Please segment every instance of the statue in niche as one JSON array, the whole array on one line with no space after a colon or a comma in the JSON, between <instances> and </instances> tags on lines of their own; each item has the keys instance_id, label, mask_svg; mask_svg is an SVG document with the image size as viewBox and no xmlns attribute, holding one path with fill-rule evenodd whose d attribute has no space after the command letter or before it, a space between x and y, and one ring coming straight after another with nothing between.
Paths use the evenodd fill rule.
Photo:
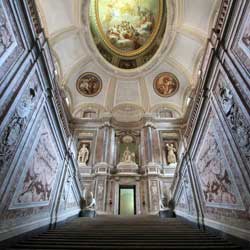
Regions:
<instances>
[{"instance_id":1,"label":"statue in niche","mask_svg":"<svg viewBox=\"0 0 250 250\"><path fill-rule=\"evenodd\" d=\"M176 154L175 154L177 151L173 144L166 144L168 152L167 153L167 160L168 164L175 164L177 163Z\"/></svg>"},{"instance_id":2,"label":"statue in niche","mask_svg":"<svg viewBox=\"0 0 250 250\"><path fill-rule=\"evenodd\" d=\"M89 151L87 147L86 148L86 144L83 144L79 152L78 157L78 162L81 164L86 165L87 162L89 158Z\"/></svg>"},{"instance_id":3,"label":"statue in niche","mask_svg":"<svg viewBox=\"0 0 250 250\"><path fill-rule=\"evenodd\" d=\"M131 151L127 148L129 147L127 146L125 151L123 152L122 161L122 162L129 163L135 162L135 153L133 152L129 152Z\"/></svg>"}]
</instances>

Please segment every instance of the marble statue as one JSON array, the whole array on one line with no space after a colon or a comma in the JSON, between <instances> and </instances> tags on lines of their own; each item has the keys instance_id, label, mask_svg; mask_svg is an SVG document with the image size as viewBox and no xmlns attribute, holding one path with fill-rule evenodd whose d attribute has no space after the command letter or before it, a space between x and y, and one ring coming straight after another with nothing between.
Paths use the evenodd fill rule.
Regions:
<instances>
[{"instance_id":1,"label":"marble statue","mask_svg":"<svg viewBox=\"0 0 250 250\"><path fill-rule=\"evenodd\" d=\"M90 195L87 201L87 205L88 203L90 204L86 206L86 209L95 209L96 203L96 201L94 197L93 198L93 194L94 193L90 192Z\"/></svg>"},{"instance_id":2,"label":"marble statue","mask_svg":"<svg viewBox=\"0 0 250 250\"><path fill-rule=\"evenodd\" d=\"M167 154L167 160L169 164L176 163L177 163L176 154L175 156L176 149L173 144L169 144L165 145L167 146L168 153Z\"/></svg>"},{"instance_id":3,"label":"marble statue","mask_svg":"<svg viewBox=\"0 0 250 250\"><path fill-rule=\"evenodd\" d=\"M123 152L122 161L122 162L129 163L135 162L135 153L133 152L129 152L131 151L127 148L129 147L127 146L125 151Z\"/></svg>"},{"instance_id":4,"label":"marble statue","mask_svg":"<svg viewBox=\"0 0 250 250\"><path fill-rule=\"evenodd\" d=\"M168 201L167 197L164 197L159 200L160 204L159 203L160 207L160 210L164 210L169 209L168 206Z\"/></svg>"},{"instance_id":5,"label":"marble statue","mask_svg":"<svg viewBox=\"0 0 250 250\"><path fill-rule=\"evenodd\" d=\"M79 152L78 157L78 162L82 164L86 165L87 160L88 162L89 155L89 151L87 147L86 148L86 144L83 144Z\"/></svg>"}]
</instances>

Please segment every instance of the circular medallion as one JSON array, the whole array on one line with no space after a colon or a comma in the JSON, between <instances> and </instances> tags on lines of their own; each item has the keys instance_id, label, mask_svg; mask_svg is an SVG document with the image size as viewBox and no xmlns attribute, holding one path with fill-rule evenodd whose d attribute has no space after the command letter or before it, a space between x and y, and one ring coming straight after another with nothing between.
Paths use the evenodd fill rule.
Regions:
<instances>
[{"instance_id":1,"label":"circular medallion","mask_svg":"<svg viewBox=\"0 0 250 250\"><path fill-rule=\"evenodd\" d=\"M91 97L95 96L99 94L102 88L102 81L100 77L96 74L91 72L86 72L79 77L76 84L77 89L80 94L87 97Z\"/></svg>"},{"instance_id":2,"label":"circular medallion","mask_svg":"<svg viewBox=\"0 0 250 250\"><path fill-rule=\"evenodd\" d=\"M153 86L156 93L158 95L162 97L169 97L175 94L178 90L179 86L179 82L177 78L174 74L168 72L164 72L164 73L159 74L154 80Z\"/></svg>"}]
</instances>

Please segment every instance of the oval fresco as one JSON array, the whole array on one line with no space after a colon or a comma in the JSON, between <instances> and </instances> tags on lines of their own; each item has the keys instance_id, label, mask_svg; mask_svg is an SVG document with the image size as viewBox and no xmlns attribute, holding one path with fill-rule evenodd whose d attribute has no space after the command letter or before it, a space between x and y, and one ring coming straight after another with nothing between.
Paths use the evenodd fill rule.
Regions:
<instances>
[{"instance_id":1,"label":"oval fresco","mask_svg":"<svg viewBox=\"0 0 250 250\"><path fill-rule=\"evenodd\" d=\"M94 0L94 12L96 25L102 39L108 48L120 56L129 56L127 57L135 56L143 52L151 45L158 33L161 23L163 11L163 0Z\"/></svg>"}]
</instances>

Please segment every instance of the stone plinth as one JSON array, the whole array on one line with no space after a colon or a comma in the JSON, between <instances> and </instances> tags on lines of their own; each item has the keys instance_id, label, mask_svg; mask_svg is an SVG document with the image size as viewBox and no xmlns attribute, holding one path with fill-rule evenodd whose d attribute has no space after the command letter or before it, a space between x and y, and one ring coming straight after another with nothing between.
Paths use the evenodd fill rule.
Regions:
<instances>
[{"instance_id":1,"label":"stone plinth","mask_svg":"<svg viewBox=\"0 0 250 250\"><path fill-rule=\"evenodd\" d=\"M177 164L178 163L173 163L171 164L170 164L166 166L163 167L163 172L164 176L169 177L174 177L175 172Z\"/></svg>"},{"instance_id":2,"label":"stone plinth","mask_svg":"<svg viewBox=\"0 0 250 250\"><path fill-rule=\"evenodd\" d=\"M160 210L159 212L159 216L162 218L175 218L176 216L174 212L175 211L173 211L169 209L165 209L167 210Z\"/></svg>"},{"instance_id":3,"label":"stone plinth","mask_svg":"<svg viewBox=\"0 0 250 250\"><path fill-rule=\"evenodd\" d=\"M79 217L88 217L92 218L96 216L96 211L92 209L82 209L79 214Z\"/></svg>"},{"instance_id":4,"label":"stone plinth","mask_svg":"<svg viewBox=\"0 0 250 250\"><path fill-rule=\"evenodd\" d=\"M138 168L138 165L134 162L120 162L117 166L118 172L127 173L133 173L137 172Z\"/></svg>"}]
</instances>

